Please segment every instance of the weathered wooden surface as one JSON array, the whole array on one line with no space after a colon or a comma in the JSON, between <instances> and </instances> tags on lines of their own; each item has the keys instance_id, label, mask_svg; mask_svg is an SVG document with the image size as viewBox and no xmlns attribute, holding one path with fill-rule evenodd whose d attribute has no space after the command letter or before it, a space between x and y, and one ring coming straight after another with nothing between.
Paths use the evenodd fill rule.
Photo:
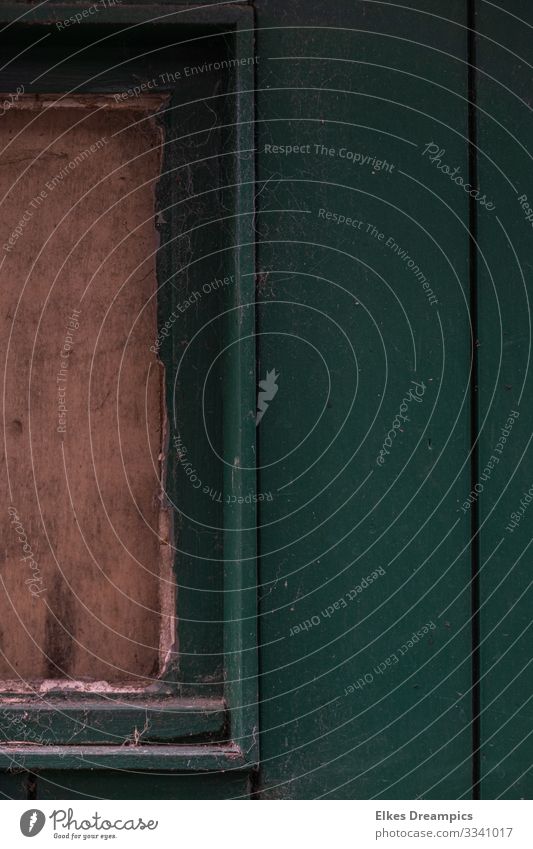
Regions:
<instances>
[{"instance_id":1,"label":"weathered wooden surface","mask_svg":"<svg viewBox=\"0 0 533 849\"><path fill-rule=\"evenodd\" d=\"M531 165L531 81L528 73L533 57L531 34L533 8L526 0L514 0L495 6L478 2L477 73L479 182L485 192L493 198L497 208L491 213L480 211L478 218L479 388L479 461L477 470L480 535L480 647L479 670L480 700L480 794L483 799L531 799L533 793L531 679L533 589L531 579L531 560L533 460L531 417L533 378L531 366L531 257L533 233L525 204L533 204L533 175Z\"/></svg>"},{"instance_id":2,"label":"weathered wooden surface","mask_svg":"<svg viewBox=\"0 0 533 849\"><path fill-rule=\"evenodd\" d=\"M139 99L127 110L81 100L69 107L42 109L22 98L23 108L12 107L0 120L0 196L2 200L0 342L5 395L1 482L2 492L1 530L4 549L0 603L0 677L22 681L55 678L147 683L160 669L160 596L159 489L161 430L161 376L152 347L156 330L154 188L160 166L160 133L152 118L134 126L143 116Z\"/></svg>"},{"instance_id":3,"label":"weathered wooden surface","mask_svg":"<svg viewBox=\"0 0 533 849\"><path fill-rule=\"evenodd\" d=\"M170 698L147 698L143 696L125 703L122 694L105 699L81 698L75 701L68 697L40 702L29 711L26 696L8 700L0 713L3 731L9 744L0 737L0 752L7 750L10 745L17 746L39 745L49 747L60 744L67 740L76 745L91 743L118 745L136 745L156 742L163 743L215 734L218 741L224 738L224 729L226 718L225 703L219 699L201 699L189 700Z\"/></svg>"},{"instance_id":4,"label":"weathered wooden surface","mask_svg":"<svg viewBox=\"0 0 533 849\"><path fill-rule=\"evenodd\" d=\"M267 798L454 798L471 793L470 526L457 520L457 500L470 489L468 387L470 348L468 305L468 198L421 156L426 144L433 140L446 149L448 160L468 174L467 145L465 4L457 2L431 4L435 16L417 14L414 9L361 2L321 5L264 0L258 4L258 55L280 58L258 64L259 294L259 379L275 367L280 388L258 428L260 472L258 490L274 492L274 501L260 504L260 793ZM425 383L424 398L410 413L383 465L376 461L411 380ZM439 300L436 305L392 245L399 245L428 279ZM436 626L406 651L402 646L429 621ZM384 572L360 593L352 591L380 566ZM304 151L284 156L282 145L303 145ZM458 24L438 19L439 12Z\"/></svg>"}]
</instances>

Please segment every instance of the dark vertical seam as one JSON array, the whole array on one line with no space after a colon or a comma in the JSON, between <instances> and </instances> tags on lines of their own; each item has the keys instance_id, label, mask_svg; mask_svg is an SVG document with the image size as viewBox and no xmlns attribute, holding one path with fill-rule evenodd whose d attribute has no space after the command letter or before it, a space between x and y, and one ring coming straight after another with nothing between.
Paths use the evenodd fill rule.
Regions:
<instances>
[{"instance_id":1,"label":"dark vertical seam","mask_svg":"<svg viewBox=\"0 0 533 849\"><path fill-rule=\"evenodd\" d=\"M253 120L254 160L254 208L252 212L254 248L254 296L255 364L254 378L255 382L255 398L257 402L257 377L259 372L260 338L259 299L257 286L260 258L259 254L260 244L260 238L258 234L258 221L257 210L259 203L256 190L259 171L258 128L255 118L257 105L258 77L257 62L253 62L253 109L252 114ZM260 622L259 597L261 550L261 504L258 500L256 514L256 642L259 647L262 643L260 636ZM251 799L259 800L261 788L260 767L260 761L256 768L252 770L249 782L249 794ZM255 440L256 462L256 492L262 492L260 465L260 428L256 428ZM257 650L257 688L256 692L258 725L260 730L260 708L261 652ZM254 2L252 3L253 25L253 43L254 59L257 55L257 46L256 23L257 13ZM257 411L257 403L254 411L254 421Z\"/></svg>"},{"instance_id":2,"label":"dark vertical seam","mask_svg":"<svg viewBox=\"0 0 533 849\"><path fill-rule=\"evenodd\" d=\"M481 762L480 757L481 732L480 721L480 643L480 549L479 532L480 522L479 499L472 504L471 517L471 611L472 635L471 666L472 670L472 798L480 799ZM471 491L477 485L479 478L479 408L478 389L479 373L478 350L478 277L477 244L478 233L477 204L476 199L470 196L468 213L469 223L469 301L472 336L472 357L470 402L471 422ZM469 181L472 188L478 188L477 127L476 0L468 0L467 20L468 28L467 54L468 68L468 136L469 140L468 155Z\"/></svg>"}]
</instances>

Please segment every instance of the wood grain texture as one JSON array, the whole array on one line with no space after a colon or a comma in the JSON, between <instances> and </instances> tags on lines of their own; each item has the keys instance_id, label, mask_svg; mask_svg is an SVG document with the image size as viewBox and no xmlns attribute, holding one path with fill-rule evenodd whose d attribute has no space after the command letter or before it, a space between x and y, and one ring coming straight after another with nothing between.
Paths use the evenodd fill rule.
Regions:
<instances>
[{"instance_id":1,"label":"wood grain texture","mask_svg":"<svg viewBox=\"0 0 533 849\"><path fill-rule=\"evenodd\" d=\"M0 120L0 195L2 199L0 336L5 391L1 529L4 542L0 604L0 677L22 681L56 678L147 684L161 667L160 507L161 375L153 347L156 328L154 189L160 166L161 132L137 99L128 111L82 98L71 106L46 108L22 98L24 108L11 108Z\"/></svg>"}]
</instances>

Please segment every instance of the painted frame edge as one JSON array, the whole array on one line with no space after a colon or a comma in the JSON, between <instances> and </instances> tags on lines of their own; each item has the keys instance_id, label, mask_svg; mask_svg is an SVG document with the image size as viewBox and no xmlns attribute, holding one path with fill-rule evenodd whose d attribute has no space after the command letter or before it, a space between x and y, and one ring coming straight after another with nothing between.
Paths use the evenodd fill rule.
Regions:
<instances>
[{"instance_id":1,"label":"painted frame edge","mask_svg":"<svg viewBox=\"0 0 533 849\"><path fill-rule=\"evenodd\" d=\"M0 744L0 769L94 769L99 766L149 769L209 770L254 768L258 762L257 553L256 509L254 504L237 504L223 516L239 522L239 531L233 535L224 530L224 558L233 562L237 568L224 570L224 659L225 679L224 690L231 743L209 744L177 744L142 746L71 746L64 744L49 746ZM224 446L226 451L235 451L242 471L235 486L226 467L225 481L237 497L256 487L255 416L256 403L255 356L255 276L254 207L255 153L236 157L235 169L236 187L235 265L238 282L233 303L229 308L228 331L237 330L242 342L236 368L229 378L236 386L224 422ZM153 23L169 23L169 15L186 13L187 17L173 23L234 25L235 57L254 55L254 13L252 7L233 4L194 8L183 6L125 6L103 9L98 20L103 24L117 22L142 23L159 8L166 20ZM237 65L236 108L238 149L255 149L254 136L255 80L254 65ZM81 8L70 4L50 4L24 8L25 14L20 16L21 4L4 4L0 11L0 23L52 23ZM98 764L88 758L103 758ZM252 410L252 416L245 415L244 410Z\"/></svg>"},{"instance_id":2,"label":"painted frame edge","mask_svg":"<svg viewBox=\"0 0 533 849\"><path fill-rule=\"evenodd\" d=\"M256 389L255 218L255 63L237 66L237 149L252 151L245 156L238 156L236 167L236 263L238 278L229 319L239 344L238 373L232 376L235 382L235 394L231 394L234 407L226 410L224 418L224 444L226 456L234 457L240 468L237 487L233 486L233 468L225 467L225 490L232 488L237 496L246 494L251 490L257 494L256 443ZM247 763L256 765L259 761L258 726L257 578L257 509L252 499L250 505L244 502L226 507L224 514L224 550L225 564L224 587L224 649L226 677L224 691L230 717L230 738L241 750ZM253 10L249 9L248 20L252 27L236 27L235 56L255 56L255 47ZM240 530L232 535L226 530L230 522ZM228 560L235 568L227 569Z\"/></svg>"},{"instance_id":3,"label":"painted frame edge","mask_svg":"<svg viewBox=\"0 0 533 849\"><path fill-rule=\"evenodd\" d=\"M190 744L186 745L120 746L95 745L63 747L57 746L48 751L39 746L19 745L0 747L0 770L8 770L12 772L19 770L78 770L83 769L96 770L100 769L125 770L168 770L184 772L211 771L224 772L247 769L252 766L239 747L229 744ZM68 748L68 754L63 750Z\"/></svg>"}]
</instances>

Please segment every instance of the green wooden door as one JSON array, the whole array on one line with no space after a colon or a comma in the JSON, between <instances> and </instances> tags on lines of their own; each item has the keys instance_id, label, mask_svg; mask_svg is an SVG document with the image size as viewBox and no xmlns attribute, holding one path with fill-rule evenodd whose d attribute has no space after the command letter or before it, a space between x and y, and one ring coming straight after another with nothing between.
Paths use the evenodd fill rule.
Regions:
<instances>
[{"instance_id":1,"label":"green wooden door","mask_svg":"<svg viewBox=\"0 0 533 849\"><path fill-rule=\"evenodd\" d=\"M16 747L5 722L0 793L13 798L491 798L529 795L529 519L528 424L530 315L528 250L533 204L528 148L528 55L531 12L525 0L513 0L504 11L481 0L410 0L402 4L353 0L330 4L258 0L216 8L205 2L149 8L127 3L58 36L56 24L67 12L15 3L3 10L10 42L24 45L37 22L49 40L20 64L27 86L51 67L44 91L66 91L64 61L72 85L113 92L154 80L176 64L183 73L164 88L172 97L166 129L169 144L160 191L159 331L176 311L181 313L161 347L171 425L168 481L180 542L174 564L178 591L179 655L167 686L180 722L165 724L165 734L125 748L65 745L65 724L51 746ZM191 309L179 310L200 285L232 279ZM20 71L10 69L3 88L14 90ZM31 26L15 21L22 7Z\"/></svg>"}]
</instances>

